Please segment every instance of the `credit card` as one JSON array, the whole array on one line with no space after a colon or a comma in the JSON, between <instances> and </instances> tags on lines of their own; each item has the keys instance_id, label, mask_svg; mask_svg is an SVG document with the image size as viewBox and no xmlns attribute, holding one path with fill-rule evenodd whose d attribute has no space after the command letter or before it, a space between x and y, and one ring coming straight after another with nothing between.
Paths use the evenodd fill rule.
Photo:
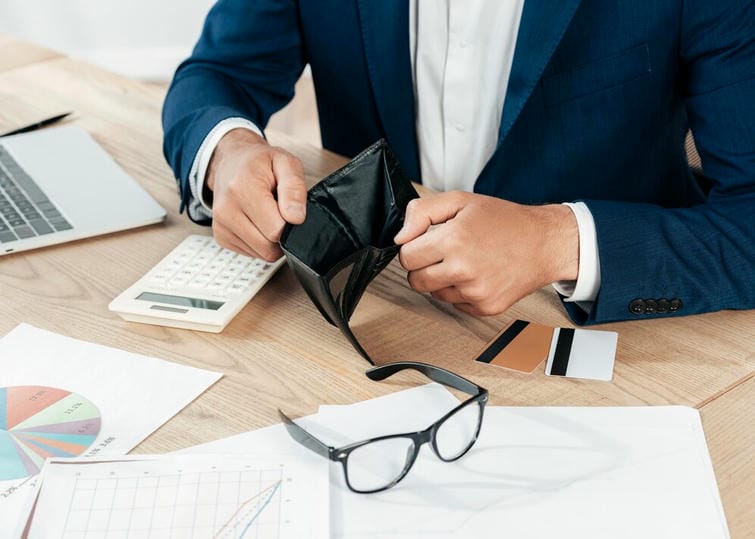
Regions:
<instances>
[{"instance_id":1,"label":"credit card","mask_svg":"<svg viewBox=\"0 0 755 539\"><path fill-rule=\"evenodd\" d=\"M530 373L547 358L552 340L553 328L521 320L515 320L488 343L475 359L475 361L522 372Z\"/></svg>"},{"instance_id":2,"label":"credit card","mask_svg":"<svg viewBox=\"0 0 755 539\"><path fill-rule=\"evenodd\" d=\"M617 332L566 328L556 328L553 333L545 371L545 375L608 381L612 379L618 336Z\"/></svg>"}]
</instances>

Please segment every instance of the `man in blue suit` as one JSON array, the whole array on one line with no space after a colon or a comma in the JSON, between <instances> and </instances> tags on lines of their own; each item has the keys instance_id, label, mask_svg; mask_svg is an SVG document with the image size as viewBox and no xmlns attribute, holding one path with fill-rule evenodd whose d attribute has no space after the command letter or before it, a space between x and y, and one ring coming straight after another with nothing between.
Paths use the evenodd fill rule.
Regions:
<instances>
[{"instance_id":1,"label":"man in blue suit","mask_svg":"<svg viewBox=\"0 0 755 539\"><path fill-rule=\"evenodd\" d=\"M261 135L269 116L292 98L295 82L307 63L312 69L324 147L351 156L381 137L386 138L411 178L446 192L411 203L404 228L396 238L411 286L476 315L496 314L543 285L554 282L571 317L581 324L755 307L755 2L748 0L510 0L434 0L221 0L212 8L193 55L179 67L164 106L165 154L180 182L182 206L197 223L210 224L220 245L269 260L281 256L277 243L285 222L302 223L306 198L301 163L284 150L269 146ZM683 142L691 129L702 159L702 171L690 170Z\"/></svg>"}]
</instances>

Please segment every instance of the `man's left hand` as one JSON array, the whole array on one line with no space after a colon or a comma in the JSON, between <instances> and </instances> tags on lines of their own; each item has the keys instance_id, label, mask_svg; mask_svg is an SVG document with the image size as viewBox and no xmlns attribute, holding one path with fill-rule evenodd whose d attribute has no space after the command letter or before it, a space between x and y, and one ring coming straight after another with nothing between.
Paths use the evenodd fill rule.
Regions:
<instances>
[{"instance_id":1,"label":"man's left hand","mask_svg":"<svg viewBox=\"0 0 755 539\"><path fill-rule=\"evenodd\" d=\"M407 271L410 287L419 292L429 292L437 299L451 303L461 311L478 316L499 314L527 295L552 282L575 280L578 274L579 236L576 219L568 205L527 206L488 196L463 192L448 192L409 202L404 226L394 239L401 247L400 262Z\"/></svg>"}]
</instances>

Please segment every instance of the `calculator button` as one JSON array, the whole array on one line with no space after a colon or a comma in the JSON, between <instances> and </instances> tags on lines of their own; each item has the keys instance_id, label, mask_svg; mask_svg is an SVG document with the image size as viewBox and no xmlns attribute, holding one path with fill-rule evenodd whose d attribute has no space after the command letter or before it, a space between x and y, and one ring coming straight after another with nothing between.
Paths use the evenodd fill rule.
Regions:
<instances>
[{"instance_id":1,"label":"calculator button","mask_svg":"<svg viewBox=\"0 0 755 539\"><path fill-rule=\"evenodd\" d=\"M158 284L167 283L170 277L171 276L163 275L158 275L160 274L152 276L148 281L154 283Z\"/></svg>"},{"instance_id":2,"label":"calculator button","mask_svg":"<svg viewBox=\"0 0 755 539\"><path fill-rule=\"evenodd\" d=\"M238 283L234 283L228 287L227 291L235 293L240 293L246 290L247 287L244 286Z\"/></svg>"}]
</instances>

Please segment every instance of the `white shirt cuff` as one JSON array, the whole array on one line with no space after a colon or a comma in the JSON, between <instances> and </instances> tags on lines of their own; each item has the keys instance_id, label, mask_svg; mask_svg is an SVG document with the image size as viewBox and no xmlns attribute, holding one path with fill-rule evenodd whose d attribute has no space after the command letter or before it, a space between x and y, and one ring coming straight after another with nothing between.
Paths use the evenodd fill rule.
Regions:
<instances>
[{"instance_id":1,"label":"white shirt cuff","mask_svg":"<svg viewBox=\"0 0 755 539\"><path fill-rule=\"evenodd\" d=\"M594 302L597 296L601 282L599 257L595 224L593 217L587 205L582 202L565 203L573 212L577 220L579 239L579 269L576 281L563 281L552 284L561 295L565 296L564 300L570 302Z\"/></svg>"},{"instance_id":2,"label":"white shirt cuff","mask_svg":"<svg viewBox=\"0 0 755 539\"><path fill-rule=\"evenodd\" d=\"M201 205L201 208L194 208L205 217L211 217L212 211L211 205L206 202L203 197L203 191L206 173L211 158L217 145L225 134L234 129L239 128L244 128L250 130L263 137L262 131L252 122L246 119L239 117L233 117L223 120L215 125L205 138L195 156L190 173L189 182L191 190L194 200L200 202L192 204L195 206Z\"/></svg>"}]
</instances>

